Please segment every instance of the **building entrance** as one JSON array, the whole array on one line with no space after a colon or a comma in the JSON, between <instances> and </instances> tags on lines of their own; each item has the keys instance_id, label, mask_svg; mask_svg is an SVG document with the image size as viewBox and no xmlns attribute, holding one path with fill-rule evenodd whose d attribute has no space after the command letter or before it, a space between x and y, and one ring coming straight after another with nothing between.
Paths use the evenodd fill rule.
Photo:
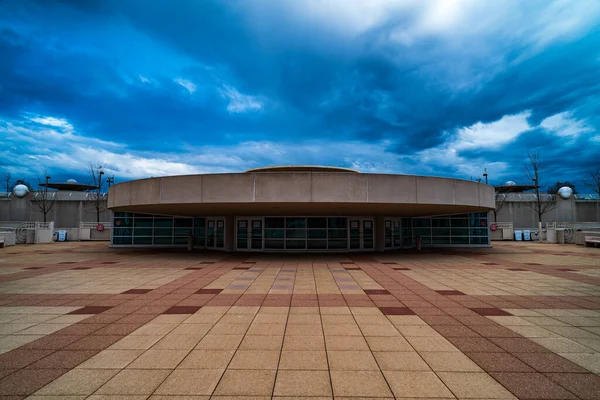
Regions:
<instances>
[{"instance_id":1,"label":"building entrance","mask_svg":"<svg viewBox=\"0 0 600 400\"><path fill-rule=\"evenodd\" d=\"M368 251L374 249L374 221L370 218L349 218L349 249L358 251L359 250Z\"/></svg>"},{"instance_id":2,"label":"building entrance","mask_svg":"<svg viewBox=\"0 0 600 400\"><path fill-rule=\"evenodd\" d=\"M261 251L263 248L263 218L258 217L238 217L236 224L236 251Z\"/></svg>"},{"instance_id":3,"label":"building entrance","mask_svg":"<svg viewBox=\"0 0 600 400\"><path fill-rule=\"evenodd\" d=\"M206 231L207 235L206 240L206 248L211 249L224 249L225 245L225 218L207 218L206 221L207 227Z\"/></svg>"}]
</instances>

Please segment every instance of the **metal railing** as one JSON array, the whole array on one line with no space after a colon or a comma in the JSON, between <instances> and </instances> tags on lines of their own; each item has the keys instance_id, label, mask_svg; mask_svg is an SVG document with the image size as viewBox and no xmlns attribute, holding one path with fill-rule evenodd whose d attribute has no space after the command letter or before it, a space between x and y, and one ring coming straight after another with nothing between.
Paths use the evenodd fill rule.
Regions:
<instances>
[{"instance_id":1,"label":"metal railing","mask_svg":"<svg viewBox=\"0 0 600 400\"><path fill-rule=\"evenodd\" d=\"M96 229L98 225L103 225L104 229L108 229L112 228L112 222L80 222L79 227L81 229Z\"/></svg>"}]
</instances>

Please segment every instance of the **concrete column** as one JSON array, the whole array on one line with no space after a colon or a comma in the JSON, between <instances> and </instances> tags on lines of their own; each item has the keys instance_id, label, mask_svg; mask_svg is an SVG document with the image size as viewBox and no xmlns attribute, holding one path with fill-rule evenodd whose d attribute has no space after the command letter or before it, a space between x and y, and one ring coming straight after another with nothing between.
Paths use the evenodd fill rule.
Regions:
<instances>
[{"instance_id":1,"label":"concrete column","mask_svg":"<svg viewBox=\"0 0 600 400\"><path fill-rule=\"evenodd\" d=\"M374 224L375 224L374 228L375 228L374 232L375 242L375 251L382 252L385 250L385 217L377 216L379 217L375 217Z\"/></svg>"}]
</instances>

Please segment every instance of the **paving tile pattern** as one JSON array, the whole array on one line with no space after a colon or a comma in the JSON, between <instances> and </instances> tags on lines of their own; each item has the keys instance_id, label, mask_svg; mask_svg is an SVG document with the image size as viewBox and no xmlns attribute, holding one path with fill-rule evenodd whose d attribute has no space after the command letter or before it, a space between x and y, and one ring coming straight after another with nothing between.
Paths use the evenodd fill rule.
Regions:
<instances>
[{"instance_id":1,"label":"paving tile pattern","mask_svg":"<svg viewBox=\"0 0 600 400\"><path fill-rule=\"evenodd\" d=\"M0 256L0 394L1 398L62 399L100 399L251 398L256 399L304 397L321 398L552 399L600 399L600 254L596 249L567 246L503 243L492 249L345 255L301 255L193 253L106 249L102 244L67 243L13 248Z\"/></svg>"}]
</instances>

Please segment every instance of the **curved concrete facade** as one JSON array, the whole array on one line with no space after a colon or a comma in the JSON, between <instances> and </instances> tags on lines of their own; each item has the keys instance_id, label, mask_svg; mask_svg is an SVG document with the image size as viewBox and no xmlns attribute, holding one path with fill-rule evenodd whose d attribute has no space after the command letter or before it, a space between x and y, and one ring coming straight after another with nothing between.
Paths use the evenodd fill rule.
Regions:
<instances>
[{"instance_id":1,"label":"curved concrete facade","mask_svg":"<svg viewBox=\"0 0 600 400\"><path fill-rule=\"evenodd\" d=\"M341 171L337 172L295 171L289 169L285 172L251 171L244 173L174 176L136 180L113 185L109 190L108 207L114 211L123 211L184 216L239 215L361 215L410 217L479 212L484 212L494 209L494 187L477 182L446 178L405 175L370 174Z\"/></svg>"}]
</instances>

